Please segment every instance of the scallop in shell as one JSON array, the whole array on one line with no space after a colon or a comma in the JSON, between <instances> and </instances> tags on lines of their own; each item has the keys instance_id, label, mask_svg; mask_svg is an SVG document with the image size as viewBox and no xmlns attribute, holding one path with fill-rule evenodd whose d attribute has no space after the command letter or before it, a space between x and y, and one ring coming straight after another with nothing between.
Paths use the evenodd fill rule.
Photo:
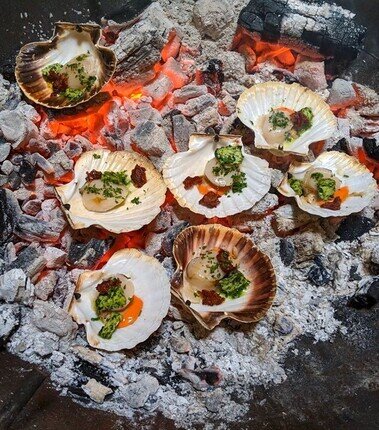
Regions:
<instances>
[{"instance_id":1,"label":"scallop in shell","mask_svg":"<svg viewBox=\"0 0 379 430\"><path fill-rule=\"evenodd\" d=\"M245 323L256 322L262 318L270 307L276 293L276 277L270 259L257 248L250 239L237 230L228 228L216 224L189 227L181 232L174 241L173 252L177 267L171 287L173 295L185 306L204 327L211 330L227 317ZM199 265L199 258L217 250L227 251L233 258L233 264L237 265L239 270L244 276L250 282L245 291L240 297L232 299L227 298L220 304L211 306L202 304L201 300L196 300L199 290L208 290L207 284L208 278L207 268L211 267L210 272L216 275L217 280L221 279L221 275L206 260L203 268L193 266Z\"/></svg>"},{"instance_id":2,"label":"scallop in shell","mask_svg":"<svg viewBox=\"0 0 379 430\"><path fill-rule=\"evenodd\" d=\"M101 26L94 24L79 24L63 22L57 22L55 26L55 31L52 40L30 43L22 47L16 59L15 75L18 83L23 92L30 100L47 107L58 109L73 107L94 97L111 78L116 66L116 57L111 49L97 45L101 36ZM56 73L53 81L47 79L45 74L52 70ZM69 92L65 93L67 87Z\"/></svg>"},{"instance_id":3,"label":"scallop in shell","mask_svg":"<svg viewBox=\"0 0 379 430\"><path fill-rule=\"evenodd\" d=\"M303 155L307 155L309 151L309 145L314 142L326 139L333 135L337 127L337 121L328 104L318 95L309 89L296 83L290 84L278 82L267 82L255 85L241 94L237 104L237 112L238 116L243 123L254 131L255 135L255 146L258 148L268 149L275 152L280 151L293 153ZM265 131L267 117L272 109L279 109L277 108L289 109L297 112L304 108L310 108L313 114L312 124L310 128L305 131L292 141L286 141L283 136L277 134L286 133L285 126L282 130L273 131L269 139Z\"/></svg>"},{"instance_id":4,"label":"scallop in shell","mask_svg":"<svg viewBox=\"0 0 379 430\"><path fill-rule=\"evenodd\" d=\"M166 187L160 174L146 157L131 151L112 151L100 149L86 152L76 162L74 179L69 183L56 188L56 193L71 225L75 229L87 228L93 224L115 233L134 231L151 222L158 214L165 199ZM123 186L119 186L121 190L118 202L113 202L112 197L103 201L97 201L99 210L94 207L96 202L85 200L83 193L83 188L87 183L87 172L125 172L129 179L135 166L145 169L146 183L139 188L130 183L125 191Z\"/></svg>"},{"instance_id":5,"label":"scallop in shell","mask_svg":"<svg viewBox=\"0 0 379 430\"><path fill-rule=\"evenodd\" d=\"M155 258L146 255L135 249L124 249L115 253L101 270L93 271L86 271L80 275L77 284L75 297L70 306L69 312L77 323L85 325L88 342L91 346L109 351L117 351L123 349L129 349L146 340L153 332L157 330L168 311L170 303L170 284L164 268ZM97 335L104 324L98 320L95 308L95 302L100 293L96 288L101 282L112 277L126 277L129 283L133 285L134 293L131 303L137 298L141 301L140 314L135 316L135 320L132 324L117 328L110 339L105 339Z\"/></svg>"},{"instance_id":6,"label":"scallop in shell","mask_svg":"<svg viewBox=\"0 0 379 430\"><path fill-rule=\"evenodd\" d=\"M233 135L223 135L191 134L189 142L189 151L176 153L167 160L163 168L163 177L168 187L180 205L188 208L192 211L210 218L215 217L226 217L241 212L250 208L261 199L270 189L271 177L267 161L245 153L242 143L241 136ZM241 192L224 194L220 196L218 206L212 208L204 206L199 203L203 196L196 185L188 190L184 185L185 179L189 177L202 177L212 168L211 164L214 159L216 150L227 146L240 147L243 160L239 170L246 175L246 186ZM226 182L218 185L230 185L230 177L222 177Z\"/></svg>"},{"instance_id":7,"label":"scallop in shell","mask_svg":"<svg viewBox=\"0 0 379 430\"><path fill-rule=\"evenodd\" d=\"M355 158L344 153L335 151L323 152L315 161L302 163L296 162L292 163L287 174L278 188L278 191L282 194L289 197L295 197L298 206L303 210L309 213L323 217L340 216L345 216L360 211L369 204L377 189L377 185L370 171ZM331 198L340 194L340 206L333 209L330 208L331 206L317 199L314 194L315 188L314 180L317 174L319 174L326 179L333 178L336 184L336 193ZM295 191L290 184L291 180L298 180L302 181L304 190L304 195L297 195Z\"/></svg>"}]
</instances>

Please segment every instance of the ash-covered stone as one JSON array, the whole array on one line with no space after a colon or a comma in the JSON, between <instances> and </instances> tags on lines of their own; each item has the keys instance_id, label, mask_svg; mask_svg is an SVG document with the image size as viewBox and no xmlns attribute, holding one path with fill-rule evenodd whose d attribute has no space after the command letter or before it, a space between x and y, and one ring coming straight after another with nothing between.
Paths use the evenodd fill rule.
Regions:
<instances>
[{"instance_id":1,"label":"ash-covered stone","mask_svg":"<svg viewBox=\"0 0 379 430\"><path fill-rule=\"evenodd\" d=\"M74 335L77 326L73 321L71 317L67 312L50 302L35 300L33 308L33 315L32 319L35 326L41 330L56 334L57 336L70 338Z\"/></svg>"},{"instance_id":2,"label":"ash-covered stone","mask_svg":"<svg viewBox=\"0 0 379 430\"><path fill-rule=\"evenodd\" d=\"M337 78L333 81L332 86L330 90L329 96L327 101L329 105L333 106L344 107L349 105L353 103L357 96L353 86L351 82L344 79Z\"/></svg>"},{"instance_id":3,"label":"ash-covered stone","mask_svg":"<svg viewBox=\"0 0 379 430\"><path fill-rule=\"evenodd\" d=\"M37 127L29 120L24 117L21 113L16 110L10 111L7 110L0 112L0 136L3 136L7 142L11 144L14 149L21 147L29 141L33 137L37 135L38 133Z\"/></svg>"},{"instance_id":4,"label":"ash-covered stone","mask_svg":"<svg viewBox=\"0 0 379 430\"><path fill-rule=\"evenodd\" d=\"M11 146L9 143L3 142L1 143L0 144L0 162L2 162L9 156L11 148Z\"/></svg>"},{"instance_id":5,"label":"ash-covered stone","mask_svg":"<svg viewBox=\"0 0 379 430\"><path fill-rule=\"evenodd\" d=\"M22 269L15 268L8 271L0 276L0 299L8 303L22 303L26 305L30 305L34 294L34 287Z\"/></svg>"},{"instance_id":6,"label":"ash-covered stone","mask_svg":"<svg viewBox=\"0 0 379 430\"><path fill-rule=\"evenodd\" d=\"M92 268L99 259L103 256L105 252L109 250L112 241L92 238L88 242L84 243L78 242L73 242L69 247L67 260L69 265L73 266L77 268L88 269Z\"/></svg>"},{"instance_id":7,"label":"ash-covered stone","mask_svg":"<svg viewBox=\"0 0 379 430\"><path fill-rule=\"evenodd\" d=\"M129 384L125 389L125 395L126 401L129 406L133 408L140 408L144 406L150 396L156 393L159 387L159 383L157 379L150 375L144 374L140 380L136 382Z\"/></svg>"},{"instance_id":8,"label":"ash-covered stone","mask_svg":"<svg viewBox=\"0 0 379 430\"><path fill-rule=\"evenodd\" d=\"M193 10L193 19L196 26L202 35L208 36L213 39L218 39L223 34L223 30L233 18L233 14L232 9L228 1L224 0L215 0L211 1L205 0L198 0Z\"/></svg>"},{"instance_id":9,"label":"ash-covered stone","mask_svg":"<svg viewBox=\"0 0 379 430\"><path fill-rule=\"evenodd\" d=\"M39 280L35 285L35 294L37 298L43 300L47 300L53 293L55 286L57 282L57 275L55 271L49 271L43 275L42 279Z\"/></svg>"},{"instance_id":10,"label":"ash-covered stone","mask_svg":"<svg viewBox=\"0 0 379 430\"><path fill-rule=\"evenodd\" d=\"M112 393L114 391L110 388L105 386L99 382L92 378L86 383L87 384L82 385L82 388L85 393L93 400L97 403L103 403L106 396Z\"/></svg>"},{"instance_id":11,"label":"ash-covered stone","mask_svg":"<svg viewBox=\"0 0 379 430\"><path fill-rule=\"evenodd\" d=\"M339 237L338 241L352 241L357 239L372 229L375 225L374 220L368 218L357 214L351 214L343 220L336 231L336 233Z\"/></svg>"}]
</instances>

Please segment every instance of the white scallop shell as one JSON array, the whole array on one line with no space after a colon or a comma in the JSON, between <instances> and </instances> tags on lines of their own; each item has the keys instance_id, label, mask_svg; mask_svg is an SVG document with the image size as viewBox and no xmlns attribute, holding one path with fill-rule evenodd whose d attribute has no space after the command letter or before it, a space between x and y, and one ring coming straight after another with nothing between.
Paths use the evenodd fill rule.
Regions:
<instances>
[{"instance_id":1,"label":"white scallop shell","mask_svg":"<svg viewBox=\"0 0 379 430\"><path fill-rule=\"evenodd\" d=\"M196 213L204 215L208 218L217 217L226 217L241 212L250 208L261 199L269 190L271 181L271 177L267 161L245 153L242 144L241 136L231 135L222 135L218 136L203 134L191 134L189 144L189 150L185 152L176 153L167 160L163 168L163 177L168 187L180 205L187 208ZM199 200L203 197L196 187L185 191L183 181L188 177L203 176L207 162L213 158L215 149L230 145L241 146L244 159L239 169L246 174L247 186L241 193L232 193L221 196L219 205L215 208L208 208L199 204Z\"/></svg>"},{"instance_id":2,"label":"white scallop shell","mask_svg":"<svg viewBox=\"0 0 379 430\"><path fill-rule=\"evenodd\" d=\"M123 349L131 349L148 338L154 332L158 329L169 308L171 295L169 280L163 267L155 258L146 255L135 249L124 249L115 253L101 270L93 271L85 271L79 278L77 283L76 292L80 294L80 298L72 301L69 312L77 323L85 325L88 342L91 346L109 351L117 351ZM120 274L130 277L135 289L134 295L143 300L142 312L135 322L129 326L120 328L115 331L111 339L102 339L97 335L103 324L99 321L91 321L97 316L94 307L94 303L98 295L96 287L102 281L110 276Z\"/></svg>"},{"instance_id":3,"label":"white scallop shell","mask_svg":"<svg viewBox=\"0 0 379 430\"><path fill-rule=\"evenodd\" d=\"M74 229L86 228L92 225L96 225L115 233L134 231L151 222L158 214L165 199L166 187L159 173L147 158L137 153L129 151L120 151L112 152L108 150L98 149L100 150L88 151L79 158L75 166L75 177L70 183L57 187L56 192L68 219ZM86 181L86 173L92 170L103 171L127 171L130 175L132 170L137 164L146 169L147 182L142 188L137 188L131 185L131 191L124 203L107 212L93 212L86 209L83 204L80 190ZM131 203L134 198L139 198L140 204ZM94 154L101 157L94 159Z\"/></svg>"},{"instance_id":4,"label":"white scallop shell","mask_svg":"<svg viewBox=\"0 0 379 430\"><path fill-rule=\"evenodd\" d=\"M173 255L177 264L177 268L171 286L173 295L181 302L204 327L210 330L219 324L224 318L230 318L245 323L257 322L265 315L275 297L276 287L276 276L269 257L261 252L247 236L237 230L229 228L216 224L193 226L182 231L174 241L173 250ZM185 293L185 287L188 282L185 275L188 265L192 259L197 257L203 252L210 251L215 248L225 250L236 256L240 269L251 282L246 292L240 298L232 299L227 299L222 304L214 306L208 306L201 304L190 303Z\"/></svg>"},{"instance_id":5,"label":"white scallop shell","mask_svg":"<svg viewBox=\"0 0 379 430\"><path fill-rule=\"evenodd\" d=\"M316 204L312 204L303 196L298 196L290 186L288 180L288 173L278 188L278 191L282 194L289 197L295 197L298 206L303 210L309 213L323 217L327 217L346 216L352 213L358 212L368 206L377 189L377 184L371 172L355 158L344 153L335 151L323 152L316 160L311 163L303 163L295 162L290 165L288 172L296 179L303 179L307 170L312 167L329 169L341 182L341 187L348 186L350 194L342 204L340 210L334 210L322 208Z\"/></svg>"},{"instance_id":6,"label":"white scallop shell","mask_svg":"<svg viewBox=\"0 0 379 430\"><path fill-rule=\"evenodd\" d=\"M337 121L328 104L318 95L309 89L296 83L291 84L287 84L279 82L265 82L267 83L258 84L244 91L241 95L237 103L237 114L241 121L255 132L255 147L260 148L289 152L302 155L308 154L310 143L326 139L333 135L337 128ZM288 143L270 145L263 137L259 124L259 118L269 113L272 108L277 108L279 107L286 107L297 111L305 107L309 107L312 109L314 116L312 127L299 136L295 141Z\"/></svg>"}]
</instances>

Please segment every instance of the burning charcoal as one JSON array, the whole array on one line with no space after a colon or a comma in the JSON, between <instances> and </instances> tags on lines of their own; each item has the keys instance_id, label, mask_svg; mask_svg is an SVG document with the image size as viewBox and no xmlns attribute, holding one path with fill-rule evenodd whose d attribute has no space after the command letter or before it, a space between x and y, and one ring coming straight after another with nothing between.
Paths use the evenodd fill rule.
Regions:
<instances>
[{"instance_id":1,"label":"burning charcoal","mask_svg":"<svg viewBox=\"0 0 379 430\"><path fill-rule=\"evenodd\" d=\"M46 267L49 268L59 268L63 266L66 260L67 254L66 252L58 248L54 247L46 247L43 255L46 260Z\"/></svg>"},{"instance_id":2,"label":"burning charcoal","mask_svg":"<svg viewBox=\"0 0 379 430\"><path fill-rule=\"evenodd\" d=\"M15 190L18 189L21 184L21 179L17 172L15 171L13 171L8 177L8 183L11 190Z\"/></svg>"},{"instance_id":3,"label":"burning charcoal","mask_svg":"<svg viewBox=\"0 0 379 430\"><path fill-rule=\"evenodd\" d=\"M203 84L207 86L209 92L217 96L221 90L224 81L223 64L221 60L215 59L211 59L202 65L199 69L196 74L196 82L199 84Z\"/></svg>"},{"instance_id":4,"label":"burning charcoal","mask_svg":"<svg viewBox=\"0 0 379 430\"><path fill-rule=\"evenodd\" d=\"M182 87L187 84L188 80L188 76L184 72L181 67L180 63L171 57L167 61L162 67L162 73L166 75L169 78L173 85L173 89L177 89Z\"/></svg>"},{"instance_id":5,"label":"burning charcoal","mask_svg":"<svg viewBox=\"0 0 379 430\"><path fill-rule=\"evenodd\" d=\"M159 233L151 232L147 234L145 244L145 251L149 256L153 256L160 259L160 253L162 246L162 242L165 236L165 234L163 233Z\"/></svg>"},{"instance_id":6,"label":"burning charcoal","mask_svg":"<svg viewBox=\"0 0 379 430\"><path fill-rule=\"evenodd\" d=\"M351 214L342 221L337 230L336 233L339 237L338 242L343 241L353 241L357 239L372 229L375 225L374 220L368 218L357 214Z\"/></svg>"},{"instance_id":7,"label":"burning charcoal","mask_svg":"<svg viewBox=\"0 0 379 430\"><path fill-rule=\"evenodd\" d=\"M316 58L320 56L331 57L344 61L356 58L364 37L366 29L353 21L354 14L335 5L323 2L311 2L304 0L251 0L247 6L240 13L238 24L248 30L252 35L256 32L260 34L263 41L274 42L288 46L296 51Z\"/></svg>"},{"instance_id":8,"label":"burning charcoal","mask_svg":"<svg viewBox=\"0 0 379 430\"><path fill-rule=\"evenodd\" d=\"M368 157L369 157L374 160L379 161L379 139L375 138L363 138L363 147Z\"/></svg>"},{"instance_id":9,"label":"burning charcoal","mask_svg":"<svg viewBox=\"0 0 379 430\"><path fill-rule=\"evenodd\" d=\"M5 175L9 175L13 172L14 168L13 164L9 160L5 160L2 164L1 166L1 170Z\"/></svg>"},{"instance_id":10,"label":"burning charcoal","mask_svg":"<svg viewBox=\"0 0 379 430\"><path fill-rule=\"evenodd\" d=\"M204 111L207 107L212 107L217 110L218 106L218 102L216 98L211 94L207 94L199 97L188 100L185 105L179 105L178 108L186 117L191 117Z\"/></svg>"},{"instance_id":11,"label":"burning charcoal","mask_svg":"<svg viewBox=\"0 0 379 430\"><path fill-rule=\"evenodd\" d=\"M202 111L193 117L193 120L196 124L196 128L197 132L202 133L206 133L210 129L215 127L219 125L220 121L220 116L216 107L210 107Z\"/></svg>"},{"instance_id":12,"label":"burning charcoal","mask_svg":"<svg viewBox=\"0 0 379 430\"><path fill-rule=\"evenodd\" d=\"M163 209L157 216L148 226L149 231L154 231L152 232L160 233L166 231L171 226L172 220L171 212L169 210Z\"/></svg>"},{"instance_id":13,"label":"burning charcoal","mask_svg":"<svg viewBox=\"0 0 379 430\"><path fill-rule=\"evenodd\" d=\"M21 179L24 184L31 184L34 180L36 176L37 171L34 165L31 164L28 160L24 159L23 159L20 166L19 173Z\"/></svg>"},{"instance_id":14,"label":"burning charcoal","mask_svg":"<svg viewBox=\"0 0 379 430\"><path fill-rule=\"evenodd\" d=\"M57 276L55 272L53 271L49 271L45 273L44 273L42 278L35 284L35 294L37 298L43 300L47 300L52 294L54 290L54 288L57 282Z\"/></svg>"},{"instance_id":15,"label":"burning charcoal","mask_svg":"<svg viewBox=\"0 0 379 430\"><path fill-rule=\"evenodd\" d=\"M38 153L34 153L32 156L34 161L39 168L45 172L45 173L50 174L54 172L54 168L53 164L52 164L40 154Z\"/></svg>"},{"instance_id":16,"label":"burning charcoal","mask_svg":"<svg viewBox=\"0 0 379 430\"><path fill-rule=\"evenodd\" d=\"M177 223L168 230L162 242L162 251L165 256L172 256L172 249L173 243L178 234L187 227L190 225L187 221L181 221Z\"/></svg>"},{"instance_id":17,"label":"burning charcoal","mask_svg":"<svg viewBox=\"0 0 379 430\"><path fill-rule=\"evenodd\" d=\"M131 141L141 150L149 156L153 156L158 157L162 156L165 152L171 148L170 144L162 127L151 121L146 121L139 124L134 130L131 137Z\"/></svg>"},{"instance_id":18,"label":"burning charcoal","mask_svg":"<svg viewBox=\"0 0 379 430\"><path fill-rule=\"evenodd\" d=\"M174 103L179 104L185 103L189 100L195 98L205 95L208 93L207 88L205 85L199 85L189 84L187 85L174 91L173 94L173 99Z\"/></svg>"},{"instance_id":19,"label":"burning charcoal","mask_svg":"<svg viewBox=\"0 0 379 430\"><path fill-rule=\"evenodd\" d=\"M55 242L59 239L61 233L65 225L58 220L50 222L47 222L28 215L21 215L18 219L17 225L15 230L15 234L19 237L25 240L30 241Z\"/></svg>"},{"instance_id":20,"label":"burning charcoal","mask_svg":"<svg viewBox=\"0 0 379 430\"><path fill-rule=\"evenodd\" d=\"M22 211L27 214L33 216L37 215L37 214L41 209L41 201L38 199L33 199L26 201L22 206Z\"/></svg>"},{"instance_id":21,"label":"burning charcoal","mask_svg":"<svg viewBox=\"0 0 379 430\"><path fill-rule=\"evenodd\" d=\"M274 331L283 336L285 336L289 334L293 331L294 325L293 327L293 322L286 316L280 315L275 321L274 327Z\"/></svg>"},{"instance_id":22,"label":"burning charcoal","mask_svg":"<svg viewBox=\"0 0 379 430\"><path fill-rule=\"evenodd\" d=\"M161 73L151 84L147 85L143 89L143 93L148 96L152 98L154 102L159 103L163 101L166 97L173 89L173 84L171 80L165 74Z\"/></svg>"},{"instance_id":23,"label":"burning charcoal","mask_svg":"<svg viewBox=\"0 0 379 430\"><path fill-rule=\"evenodd\" d=\"M314 264L310 269L307 276L309 281L314 285L319 286L325 285L326 284L331 280L329 272L325 268L321 259L320 256L316 256L314 260Z\"/></svg>"},{"instance_id":24,"label":"burning charcoal","mask_svg":"<svg viewBox=\"0 0 379 430\"><path fill-rule=\"evenodd\" d=\"M67 312L53 304L54 303L39 300L35 300L33 310L33 315L32 319L35 326L41 330L56 334L57 336L71 338L75 333L77 326L73 321L71 317Z\"/></svg>"},{"instance_id":25,"label":"burning charcoal","mask_svg":"<svg viewBox=\"0 0 379 430\"><path fill-rule=\"evenodd\" d=\"M10 154L11 146L10 144L3 142L5 143L0 143L0 162L3 162L9 155Z\"/></svg>"},{"instance_id":26,"label":"burning charcoal","mask_svg":"<svg viewBox=\"0 0 379 430\"><path fill-rule=\"evenodd\" d=\"M195 25L203 36L208 36L214 40L218 39L223 34L223 30L233 18L233 13L230 4L225 0L215 0L211 1L205 0L198 0L193 10L193 20Z\"/></svg>"},{"instance_id":27,"label":"burning charcoal","mask_svg":"<svg viewBox=\"0 0 379 430\"><path fill-rule=\"evenodd\" d=\"M128 386L124 393L126 400L127 404L131 407L136 409L144 406L150 396L156 393L159 387L159 383L157 379L150 375L144 374L140 380L134 383L128 384Z\"/></svg>"},{"instance_id":28,"label":"burning charcoal","mask_svg":"<svg viewBox=\"0 0 379 430\"><path fill-rule=\"evenodd\" d=\"M11 237L15 229L18 217L21 213L19 205L16 199L11 191L5 189L1 189L0 192L0 244L3 244L8 241Z\"/></svg>"},{"instance_id":29,"label":"burning charcoal","mask_svg":"<svg viewBox=\"0 0 379 430\"><path fill-rule=\"evenodd\" d=\"M327 84L325 74L325 67L323 61L316 61L313 59L308 58L298 54L295 64L294 75L299 82L303 85L309 88L314 91L318 91L323 90L327 88Z\"/></svg>"},{"instance_id":30,"label":"burning charcoal","mask_svg":"<svg viewBox=\"0 0 379 430\"><path fill-rule=\"evenodd\" d=\"M141 108L129 110L128 111L130 122L132 126L136 127L137 125L146 121L151 121L157 124L162 124L162 118L158 110L157 110L149 105Z\"/></svg>"},{"instance_id":31,"label":"burning charcoal","mask_svg":"<svg viewBox=\"0 0 379 430\"><path fill-rule=\"evenodd\" d=\"M23 303L28 305L32 302L32 298L34 293L34 287L22 269L18 268L13 269L9 270L0 276L0 300L3 300L8 303L14 303L12 302Z\"/></svg>"},{"instance_id":32,"label":"burning charcoal","mask_svg":"<svg viewBox=\"0 0 379 430\"><path fill-rule=\"evenodd\" d=\"M99 259L109 250L111 243L109 240L103 240L92 238L87 243L73 242L70 246L68 253L68 264L75 267L84 269L88 269L92 268Z\"/></svg>"},{"instance_id":33,"label":"burning charcoal","mask_svg":"<svg viewBox=\"0 0 379 430\"><path fill-rule=\"evenodd\" d=\"M105 397L113 392L112 388L107 387L95 380L95 379L91 378L86 384L81 387L86 394L93 400L97 403L103 403Z\"/></svg>"},{"instance_id":34,"label":"burning charcoal","mask_svg":"<svg viewBox=\"0 0 379 430\"><path fill-rule=\"evenodd\" d=\"M151 70L154 65L160 61L161 57L161 51L169 39L170 33L174 28L173 23L168 19L159 3L155 2L141 14L136 22L129 25L120 32L116 41L111 47L117 58L117 66L115 74L115 80L130 81L138 78L145 73Z\"/></svg>"},{"instance_id":35,"label":"burning charcoal","mask_svg":"<svg viewBox=\"0 0 379 430\"><path fill-rule=\"evenodd\" d=\"M289 266L293 260L295 255L295 248L292 241L289 239L280 239L280 251L279 249L280 256L282 261L285 266Z\"/></svg>"},{"instance_id":36,"label":"burning charcoal","mask_svg":"<svg viewBox=\"0 0 379 430\"><path fill-rule=\"evenodd\" d=\"M328 104L334 107L342 108L351 105L355 100L357 96L355 91L351 82L343 79L337 78L333 82L330 92L328 100L327 99Z\"/></svg>"},{"instance_id":37,"label":"burning charcoal","mask_svg":"<svg viewBox=\"0 0 379 430\"><path fill-rule=\"evenodd\" d=\"M54 175L56 178L60 178L60 177L65 175L67 172L72 170L73 166L73 161L68 158L66 154L63 150L60 150L56 152L47 160L54 166Z\"/></svg>"},{"instance_id":38,"label":"burning charcoal","mask_svg":"<svg viewBox=\"0 0 379 430\"><path fill-rule=\"evenodd\" d=\"M29 120L28 120L21 114L15 110L13 111L4 111L0 112L0 131L6 140L6 141L10 143L14 149L16 149L22 146L29 141L30 138L38 134L37 127Z\"/></svg>"},{"instance_id":39,"label":"burning charcoal","mask_svg":"<svg viewBox=\"0 0 379 430\"><path fill-rule=\"evenodd\" d=\"M6 340L18 326L20 321L20 309L19 305L11 304L3 304L0 308L0 340L1 340L0 344Z\"/></svg>"},{"instance_id":40,"label":"burning charcoal","mask_svg":"<svg viewBox=\"0 0 379 430\"><path fill-rule=\"evenodd\" d=\"M16 259L8 266L8 270L15 269L22 269L28 277L32 278L39 273L46 266L46 261L39 250L34 247L31 245L25 248L18 254Z\"/></svg>"},{"instance_id":41,"label":"burning charcoal","mask_svg":"<svg viewBox=\"0 0 379 430\"><path fill-rule=\"evenodd\" d=\"M71 159L79 157L82 154L83 150L83 149L79 142L73 141L75 140L72 140L68 141L63 149L67 156Z\"/></svg>"},{"instance_id":42,"label":"burning charcoal","mask_svg":"<svg viewBox=\"0 0 379 430\"><path fill-rule=\"evenodd\" d=\"M191 122L186 119L184 115L176 115L172 117L172 125L174 141L177 149L180 153L188 150L188 146L189 140L190 135L195 132L195 126Z\"/></svg>"}]
</instances>

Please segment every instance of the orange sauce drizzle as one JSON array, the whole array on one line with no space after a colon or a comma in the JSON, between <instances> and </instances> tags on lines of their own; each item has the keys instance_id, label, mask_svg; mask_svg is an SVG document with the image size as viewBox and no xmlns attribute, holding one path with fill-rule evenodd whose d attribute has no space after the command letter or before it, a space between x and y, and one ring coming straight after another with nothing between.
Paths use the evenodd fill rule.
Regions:
<instances>
[{"instance_id":1,"label":"orange sauce drizzle","mask_svg":"<svg viewBox=\"0 0 379 430\"><path fill-rule=\"evenodd\" d=\"M226 194L230 187L217 187L213 185L210 184L206 179L207 178L203 178L203 182L200 184L196 185L200 194L205 195L209 192L213 192L221 196L225 194Z\"/></svg>"},{"instance_id":2,"label":"orange sauce drizzle","mask_svg":"<svg viewBox=\"0 0 379 430\"><path fill-rule=\"evenodd\" d=\"M342 203L343 202L347 199L347 198L349 194L349 188L346 186L344 186L337 190L334 194L334 198L339 197Z\"/></svg>"},{"instance_id":3,"label":"orange sauce drizzle","mask_svg":"<svg viewBox=\"0 0 379 430\"><path fill-rule=\"evenodd\" d=\"M119 322L118 328L120 328L128 326L132 324L136 321L140 314L142 310L143 305L143 301L138 297L134 295L131 301L127 307L122 313L123 318L120 323Z\"/></svg>"}]
</instances>

